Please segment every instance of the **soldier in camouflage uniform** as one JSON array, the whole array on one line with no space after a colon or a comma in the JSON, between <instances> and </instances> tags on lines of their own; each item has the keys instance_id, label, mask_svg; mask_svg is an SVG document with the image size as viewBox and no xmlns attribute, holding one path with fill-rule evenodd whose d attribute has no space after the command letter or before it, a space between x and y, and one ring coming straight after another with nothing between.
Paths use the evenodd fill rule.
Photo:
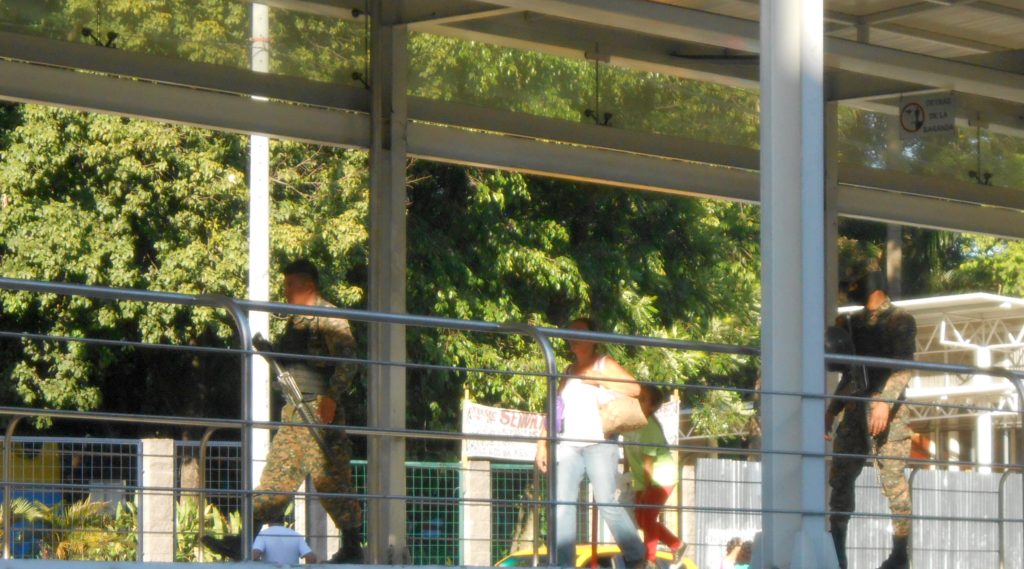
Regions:
<instances>
[{"instance_id":1,"label":"soldier in camouflage uniform","mask_svg":"<svg viewBox=\"0 0 1024 569\"><path fill-rule=\"evenodd\" d=\"M907 547L911 529L912 506L909 486L904 473L911 446L911 431L908 425L908 407L903 403L906 388L911 376L910 370L875 367L855 366L845 372L836 394L873 398L872 402L833 400L829 405L826 416L826 430L830 432L834 418L842 412L843 416L836 432L833 450L835 454L874 455L883 489L893 515L893 551L880 568L889 569L909 567ZM913 360L916 338L916 322L911 315L893 306L884 288L860 286L869 293L864 302L866 308L851 316L844 326L850 333L856 355ZM855 509L855 483L865 463L864 458L834 456L829 479L832 490L830 501L832 533L841 567L847 568L845 542L850 513Z\"/></svg>"},{"instance_id":2,"label":"soldier in camouflage uniform","mask_svg":"<svg viewBox=\"0 0 1024 569\"><path fill-rule=\"evenodd\" d=\"M323 436L331 451L331 457L326 457L306 426L283 426L274 435L253 503L254 526L257 530L265 523L281 519L291 496L307 475L311 476L316 491L329 494L351 494L353 490L350 462L351 444L342 430L324 430ZM280 362L294 377L306 402L323 423L345 425L344 411L337 403L344 401L356 369L354 365L334 362L288 359ZM355 354L355 343L348 322L341 318L294 315L288 318L285 331L275 347L275 351L301 354L352 358ZM328 562L337 563L362 562L361 535L362 518L360 502L350 497L323 497L319 501L342 533L342 547ZM320 296L317 269L311 262L302 259L285 266L285 295L289 303L310 306L335 307ZM206 540L213 551L238 559L241 553L240 541L236 549L234 539ZM290 403L283 408L281 420L286 423L302 423L301 417Z\"/></svg>"}]
</instances>

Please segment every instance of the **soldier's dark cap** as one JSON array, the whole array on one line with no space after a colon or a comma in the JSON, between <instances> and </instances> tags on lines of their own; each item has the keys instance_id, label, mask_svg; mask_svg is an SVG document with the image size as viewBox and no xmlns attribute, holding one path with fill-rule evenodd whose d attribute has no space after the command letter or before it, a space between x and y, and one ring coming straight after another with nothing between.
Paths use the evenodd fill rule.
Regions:
<instances>
[{"instance_id":1,"label":"soldier's dark cap","mask_svg":"<svg viewBox=\"0 0 1024 569\"><path fill-rule=\"evenodd\" d=\"M860 304L865 304L869 296L874 292L880 290L888 292L887 280L884 272L880 271L870 271L863 275L855 281L849 284L847 288L847 295L850 300Z\"/></svg>"},{"instance_id":2,"label":"soldier's dark cap","mask_svg":"<svg viewBox=\"0 0 1024 569\"><path fill-rule=\"evenodd\" d=\"M282 271L283 275L302 275L307 277L319 286L319 272L316 266L310 261L304 258L300 258L286 265Z\"/></svg>"}]
</instances>

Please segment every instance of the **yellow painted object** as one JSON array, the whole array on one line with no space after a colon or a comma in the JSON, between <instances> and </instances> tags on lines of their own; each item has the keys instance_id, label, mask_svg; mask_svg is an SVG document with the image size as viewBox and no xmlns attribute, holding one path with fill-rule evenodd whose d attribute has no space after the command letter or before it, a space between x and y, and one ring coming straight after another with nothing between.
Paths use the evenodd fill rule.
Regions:
<instances>
[{"instance_id":1,"label":"yellow painted object","mask_svg":"<svg viewBox=\"0 0 1024 569\"><path fill-rule=\"evenodd\" d=\"M45 443L40 447L28 448L22 443L14 443L11 454L11 480L17 482L40 483L61 483L62 473L61 459L57 445L53 443ZM0 473L6 473L4 461L4 454L0 452Z\"/></svg>"},{"instance_id":2,"label":"yellow painted object","mask_svg":"<svg viewBox=\"0 0 1024 569\"><path fill-rule=\"evenodd\" d=\"M617 565L621 562L620 551L617 545L610 545L604 544L597 547L598 567L605 569L622 569ZM530 548L513 552L500 560L494 565L498 567L533 567L533 552ZM591 565L591 544L581 544L576 546L576 560L575 567L588 569ZM659 569L666 569L672 564L672 554L668 551L659 550L656 554ZM543 566L548 565L546 546L541 546L538 550L539 561L538 565ZM685 557L679 569L698 569L696 563Z\"/></svg>"}]
</instances>

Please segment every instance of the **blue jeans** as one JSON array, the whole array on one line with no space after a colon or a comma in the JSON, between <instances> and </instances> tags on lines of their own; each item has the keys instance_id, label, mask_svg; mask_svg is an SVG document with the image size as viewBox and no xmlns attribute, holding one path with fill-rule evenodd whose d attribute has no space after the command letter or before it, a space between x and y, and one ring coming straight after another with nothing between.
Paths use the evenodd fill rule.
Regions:
<instances>
[{"instance_id":1,"label":"blue jeans","mask_svg":"<svg viewBox=\"0 0 1024 569\"><path fill-rule=\"evenodd\" d=\"M644 562L646 558L645 547L632 520L623 506L611 505L615 500L616 479L618 460L618 445L611 443L599 443L583 447L559 446L557 464L557 499L559 503L556 508L557 554L558 565L565 567L574 567L576 558L577 516L580 485L585 472L591 483L601 516L620 548L626 567L631 567Z\"/></svg>"}]
</instances>

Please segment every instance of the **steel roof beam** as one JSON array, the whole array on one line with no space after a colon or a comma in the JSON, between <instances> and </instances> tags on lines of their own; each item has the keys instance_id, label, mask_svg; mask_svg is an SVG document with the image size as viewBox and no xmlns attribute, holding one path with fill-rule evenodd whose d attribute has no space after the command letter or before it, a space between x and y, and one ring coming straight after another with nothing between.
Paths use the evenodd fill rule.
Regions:
<instances>
[{"instance_id":1,"label":"steel roof beam","mask_svg":"<svg viewBox=\"0 0 1024 569\"><path fill-rule=\"evenodd\" d=\"M519 11L514 8L498 7L480 2L468 2L464 0L449 0L426 2L420 0L415 2L407 2L401 5L398 16L400 23L412 24L429 22L436 25L445 24L450 24L505 15Z\"/></svg>"},{"instance_id":2,"label":"steel roof beam","mask_svg":"<svg viewBox=\"0 0 1024 569\"><path fill-rule=\"evenodd\" d=\"M1009 50L1010 46L999 45L970 39L934 31L898 24L883 24L874 27L877 29L909 37L925 40L934 43L963 49L979 53L985 53Z\"/></svg>"},{"instance_id":3,"label":"steel roof beam","mask_svg":"<svg viewBox=\"0 0 1024 569\"><path fill-rule=\"evenodd\" d=\"M123 76L169 84L251 96L259 96L321 107L369 111L369 94L362 88L314 81L297 77L252 72L248 69L190 61L182 59L106 48L82 43L67 42L0 31L0 57L61 68L84 70L107 74Z\"/></svg>"},{"instance_id":4,"label":"steel roof beam","mask_svg":"<svg viewBox=\"0 0 1024 569\"><path fill-rule=\"evenodd\" d=\"M366 148L369 144L369 115L257 100L253 98L99 75L24 63L0 60L0 98L16 102L54 105L91 112L98 112L246 134L255 134L316 144Z\"/></svg>"},{"instance_id":5,"label":"steel roof beam","mask_svg":"<svg viewBox=\"0 0 1024 569\"><path fill-rule=\"evenodd\" d=\"M871 13L858 17L858 23L862 23L873 26L884 23L898 20L928 12L956 5L960 5L971 4L977 0L952 0L951 2L941 3L926 1Z\"/></svg>"},{"instance_id":6,"label":"steel roof beam","mask_svg":"<svg viewBox=\"0 0 1024 569\"><path fill-rule=\"evenodd\" d=\"M971 3L973 9L981 10L992 14L1005 16L1024 20L1024 9L1011 7L982 0Z\"/></svg>"},{"instance_id":7,"label":"steel roof beam","mask_svg":"<svg viewBox=\"0 0 1024 569\"><path fill-rule=\"evenodd\" d=\"M753 53L759 51L759 27L758 22L642 0L488 0L492 3L573 21L581 21L614 28L631 30L648 35L691 41Z\"/></svg>"},{"instance_id":8,"label":"steel roof beam","mask_svg":"<svg viewBox=\"0 0 1024 569\"><path fill-rule=\"evenodd\" d=\"M350 20L357 19L352 10L364 11L365 7L365 0L244 0L248 2L264 4L271 8L287 10L319 16Z\"/></svg>"},{"instance_id":9,"label":"steel roof beam","mask_svg":"<svg viewBox=\"0 0 1024 569\"><path fill-rule=\"evenodd\" d=\"M646 2L641 0L490 0L495 3L573 20L593 23L645 34L752 52L759 52L758 23L690 9ZM826 43L826 59L828 67L896 80L905 81L1024 103L1024 76L953 61L830 37Z\"/></svg>"}]
</instances>

